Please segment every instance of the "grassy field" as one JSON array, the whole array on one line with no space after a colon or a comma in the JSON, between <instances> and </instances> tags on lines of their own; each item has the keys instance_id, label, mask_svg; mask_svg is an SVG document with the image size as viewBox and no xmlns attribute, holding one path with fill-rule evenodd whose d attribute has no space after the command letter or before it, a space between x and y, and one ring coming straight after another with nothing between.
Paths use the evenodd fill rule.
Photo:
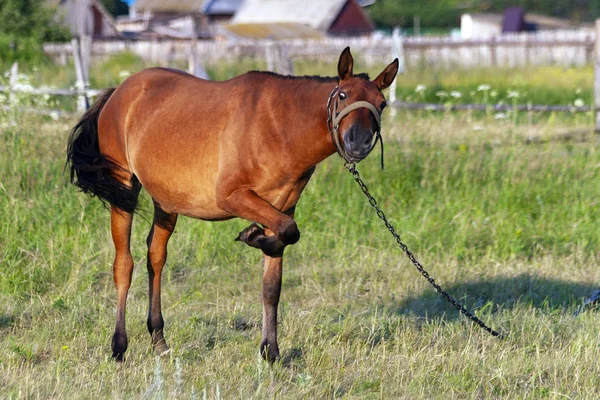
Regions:
<instances>
[{"instance_id":1,"label":"grassy field","mask_svg":"<svg viewBox=\"0 0 600 400\"><path fill-rule=\"evenodd\" d=\"M426 66L418 68L409 67L406 74L398 78L396 91L399 99L410 102L461 104L471 103L500 104L576 105L580 106L593 104L593 71L591 67L579 67L575 68L555 66L530 67L515 69L471 69L467 71L463 69L438 70ZM116 86L132 73L154 65L131 53L122 53L94 63L90 72L90 84L92 88L104 88ZM76 79L75 70L71 64L65 67L49 63L35 67L24 65L20 66L20 71L28 77L28 82L35 87L46 85L63 88L74 87ZM225 80L251 70L263 70L267 67L264 61L251 58L246 58L233 62L208 63L204 66L212 80ZM296 75L336 75L336 63L314 60L297 59L293 61ZM368 65L357 53L355 70L367 72L374 78L386 65ZM71 110L75 109L75 100L63 97L53 96L46 100L49 105ZM181 69L187 69L186 61L174 61L168 66ZM8 71L9 65L3 65L0 60L0 68ZM5 84L6 77L0 76L0 84Z\"/></svg>"},{"instance_id":2,"label":"grassy field","mask_svg":"<svg viewBox=\"0 0 600 400\"><path fill-rule=\"evenodd\" d=\"M514 123L513 119L473 118L467 114L400 113L384 119L387 170L379 171L377 153L359 165L359 171L400 233L437 281L492 326L509 334L504 342L491 337L451 310L406 261L336 156L321 164L298 206L297 220L303 236L300 242L286 250L281 307L280 342L282 361L271 367L258 359L261 317L260 292L261 269L259 252L232 241L247 221L210 223L181 218L169 249L169 257L164 274L163 304L170 355L158 359L152 354L146 324L147 291L144 243L151 217L148 197L134 224L133 252L136 265L127 316L130 345L125 365L115 365L110 356L110 339L114 328L115 298L111 267L113 252L106 209L70 187L63 171L66 136L73 121L21 118L17 127L1 126L0 136L0 398L490 398L596 398L600 390L599 334L600 314L594 311L572 316L586 297L599 288L600 142L590 131L589 116L574 117L566 123L551 117L542 121Z\"/></svg>"},{"instance_id":3,"label":"grassy field","mask_svg":"<svg viewBox=\"0 0 600 400\"><path fill-rule=\"evenodd\" d=\"M428 285L401 253L336 155L319 166L300 203L296 215L303 239L286 251L280 317L281 362L270 367L258 358L261 317L260 292L261 269L259 252L232 241L247 222L208 223L181 218L169 248L169 258L163 276L163 308L171 354L160 359L153 356L146 328L147 291L144 242L152 218L148 197L134 224L133 252L136 265L127 314L130 347L125 365L117 366L109 356L116 302L112 279L113 252L107 211L97 202L76 192L63 172L66 138L73 121L17 116L17 127L9 125L7 115L0 115L0 393L0 398L545 398L596 398L600 390L598 353L600 316L595 310L573 317L587 296L600 287L599 257L600 141L591 131L592 114L398 112L394 117L385 112L386 170L380 172L377 153L359 165L359 171L405 241L441 285L494 327L509 333L505 341L493 339L456 313ZM548 67L522 70L412 71L398 80L398 95L407 101L563 104L590 103L592 70ZM150 65L126 53L93 66L92 87L114 86L134 71ZM72 69L49 65L38 68L22 68L31 84L67 87L75 81ZM265 68L258 62L247 60L234 64L206 65L212 79L226 79L248 70ZM335 64L296 62L297 74L334 74ZM50 99L34 106L73 107L73 100ZM383 66L374 66L368 70L373 77ZM356 70L365 70L358 58Z\"/></svg>"}]
</instances>

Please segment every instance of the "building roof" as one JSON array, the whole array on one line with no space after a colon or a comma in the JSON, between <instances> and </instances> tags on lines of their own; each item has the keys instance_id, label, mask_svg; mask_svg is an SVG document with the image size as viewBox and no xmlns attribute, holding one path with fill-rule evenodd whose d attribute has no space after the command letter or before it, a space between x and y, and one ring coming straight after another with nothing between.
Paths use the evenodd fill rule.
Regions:
<instances>
[{"instance_id":1,"label":"building roof","mask_svg":"<svg viewBox=\"0 0 600 400\"><path fill-rule=\"evenodd\" d=\"M235 24L223 26L228 34L232 34L239 37L257 39L271 39L275 40L297 38L321 38L322 34L318 31L312 28L302 24L292 23L253 23L251 24Z\"/></svg>"},{"instance_id":2,"label":"building roof","mask_svg":"<svg viewBox=\"0 0 600 400\"><path fill-rule=\"evenodd\" d=\"M593 24L585 23L576 23L564 18L558 18L539 14L525 13L525 21L529 23L535 23L538 27L560 29L568 29L576 27L593 27ZM490 22L502 24L505 15L498 13L472 13L474 14L469 14L472 18L474 20Z\"/></svg>"},{"instance_id":3,"label":"building roof","mask_svg":"<svg viewBox=\"0 0 600 400\"><path fill-rule=\"evenodd\" d=\"M244 0L206 0L202 10L202 13L206 15L231 15L235 14L242 4Z\"/></svg>"},{"instance_id":4,"label":"building roof","mask_svg":"<svg viewBox=\"0 0 600 400\"><path fill-rule=\"evenodd\" d=\"M136 0L132 7L133 7L136 12L145 12L147 11L156 13L157 12L182 13L198 13L202 12L206 0Z\"/></svg>"},{"instance_id":5,"label":"building roof","mask_svg":"<svg viewBox=\"0 0 600 400\"><path fill-rule=\"evenodd\" d=\"M326 31L333 23L348 0L245 0L232 20L232 24L281 23L295 23L308 26L319 31Z\"/></svg>"},{"instance_id":6,"label":"building roof","mask_svg":"<svg viewBox=\"0 0 600 400\"><path fill-rule=\"evenodd\" d=\"M543 15L526 13L525 18L528 22L547 28L562 29L568 29L576 27L593 27L593 24L587 23L574 22L570 20L562 18L559 18Z\"/></svg>"}]
</instances>

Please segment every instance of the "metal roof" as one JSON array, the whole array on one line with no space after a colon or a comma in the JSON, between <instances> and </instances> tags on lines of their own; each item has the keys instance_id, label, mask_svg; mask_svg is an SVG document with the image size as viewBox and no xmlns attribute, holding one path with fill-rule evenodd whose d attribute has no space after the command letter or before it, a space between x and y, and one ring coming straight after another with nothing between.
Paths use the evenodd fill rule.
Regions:
<instances>
[{"instance_id":1,"label":"metal roof","mask_svg":"<svg viewBox=\"0 0 600 400\"><path fill-rule=\"evenodd\" d=\"M241 38L264 39L270 39L275 40L297 38L321 38L322 34L318 31L305 25L294 23L254 23L252 24L242 24L226 25L223 27L228 33Z\"/></svg>"},{"instance_id":2,"label":"metal roof","mask_svg":"<svg viewBox=\"0 0 600 400\"><path fill-rule=\"evenodd\" d=\"M295 23L305 25L317 30L324 31L328 30L331 26L348 0L245 0L232 20L232 24L259 24L282 23Z\"/></svg>"},{"instance_id":3,"label":"metal roof","mask_svg":"<svg viewBox=\"0 0 600 400\"><path fill-rule=\"evenodd\" d=\"M202 13L208 15L231 15L235 14L242 4L243 0L207 0L203 6Z\"/></svg>"},{"instance_id":4,"label":"metal roof","mask_svg":"<svg viewBox=\"0 0 600 400\"><path fill-rule=\"evenodd\" d=\"M143 12L147 11L152 12L187 13L200 13L203 9L206 0L136 0L132 7L138 12Z\"/></svg>"}]
</instances>

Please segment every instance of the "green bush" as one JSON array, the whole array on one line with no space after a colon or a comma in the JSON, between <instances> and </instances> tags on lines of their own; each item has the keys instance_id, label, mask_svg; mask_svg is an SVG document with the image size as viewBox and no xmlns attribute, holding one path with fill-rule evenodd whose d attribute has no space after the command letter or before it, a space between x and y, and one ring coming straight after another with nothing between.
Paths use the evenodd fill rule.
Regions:
<instances>
[{"instance_id":1,"label":"green bush","mask_svg":"<svg viewBox=\"0 0 600 400\"><path fill-rule=\"evenodd\" d=\"M0 64L7 64L16 61L39 64L46 60L42 47L43 42L54 41L64 41L70 38L69 30L57 22L56 9L49 7L45 0L0 0Z\"/></svg>"}]
</instances>

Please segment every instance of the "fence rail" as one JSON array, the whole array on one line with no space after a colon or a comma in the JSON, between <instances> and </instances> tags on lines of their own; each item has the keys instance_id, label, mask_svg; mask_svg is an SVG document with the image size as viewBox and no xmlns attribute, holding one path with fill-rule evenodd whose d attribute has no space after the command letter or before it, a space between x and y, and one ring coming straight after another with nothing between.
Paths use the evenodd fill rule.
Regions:
<instances>
[{"instance_id":1,"label":"fence rail","mask_svg":"<svg viewBox=\"0 0 600 400\"><path fill-rule=\"evenodd\" d=\"M341 49L349 45L366 63L388 62L392 53L398 53L398 45L409 69L417 65L430 64L435 66L448 67L456 65L469 67L491 65L502 66L537 65L547 64L576 65L595 63L595 103L600 106L600 46L595 38L600 37L600 19L596 24L596 30L559 31L502 35L483 40L468 40L452 37L407 37L403 39L387 37L378 38L370 37L352 38L298 39L275 42L271 41L198 41L183 39L149 40L94 40L91 52L91 57L102 57L128 50L160 64L166 64L176 59L200 60L204 62L245 57L253 57L267 60L268 65L279 72L293 73L290 60L307 58L336 60ZM395 109L421 109L435 111L471 110L486 111L569 112L573 113L598 111L600 108L587 106L578 107L565 105L457 104L452 105L402 102L389 100ZM0 86L0 92L14 93L21 91L36 95L77 96L81 99L96 96L101 90L91 89L20 88L12 82L10 87ZM65 44L47 44L43 47L47 53L64 61L73 53L77 43L73 42ZM54 110L39 110L42 114L63 115L74 115L69 112ZM596 112L597 126L600 130L600 111ZM29 112L35 112L35 109L20 109Z\"/></svg>"},{"instance_id":2,"label":"fence rail","mask_svg":"<svg viewBox=\"0 0 600 400\"><path fill-rule=\"evenodd\" d=\"M82 96L95 97L103 91L102 89L85 89L81 90L77 89L49 88L32 88L28 87L26 88L12 87L4 86L0 85L0 92L8 93L13 92L27 93L33 95L45 95L70 96Z\"/></svg>"},{"instance_id":3,"label":"fence rail","mask_svg":"<svg viewBox=\"0 0 600 400\"><path fill-rule=\"evenodd\" d=\"M485 66L506 66L545 65L552 64L568 66L592 63L596 36L594 30L577 30L511 34L506 34L482 40L464 39L448 36L426 37L403 37L402 42L408 68L426 65L443 68ZM186 60L193 48L201 61L208 62L223 60L233 60L242 57L264 58L266 49L274 42L265 40L253 41L224 41L208 40L195 42L187 39L165 39L161 40L96 40L92 46L92 57L104 57L124 51L130 51L146 59L159 64L167 64L174 60ZM349 46L368 64L386 62L392 50L393 39L389 37L362 37L358 38L336 38L283 40L276 43L286 47L290 57L294 59L324 59L334 61L344 47ZM46 53L65 62L72 52L72 44L57 44L49 43L44 46Z\"/></svg>"},{"instance_id":4,"label":"fence rail","mask_svg":"<svg viewBox=\"0 0 600 400\"><path fill-rule=\"evenodd\" d=\"M416 110L445 111L493 111L497 112L508 111L520 111L543 112L565 112L576 113L596 111L600 109L589 106L582 106L578 107L574 106L554 105L528 105L519 104L515 105L505 104L454 104L450 105L433 103L417 103L397 101L391 104L394 108Z\"/></svg>"}]
</instances>

